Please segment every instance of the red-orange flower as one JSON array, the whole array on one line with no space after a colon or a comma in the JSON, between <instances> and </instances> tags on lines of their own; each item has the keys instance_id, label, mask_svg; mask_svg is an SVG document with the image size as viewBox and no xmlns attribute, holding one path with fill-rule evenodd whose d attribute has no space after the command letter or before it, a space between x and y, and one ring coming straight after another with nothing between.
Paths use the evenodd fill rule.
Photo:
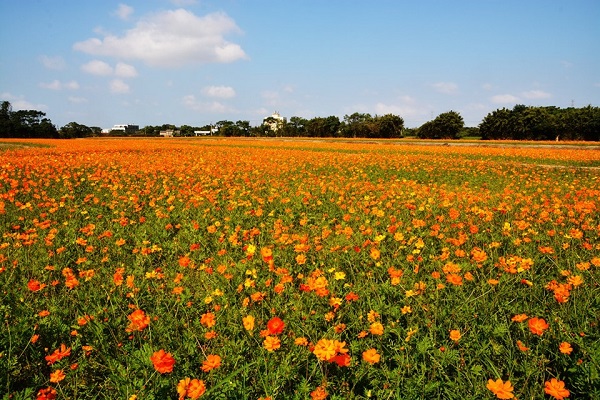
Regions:
<instances>
[{"instance_id":1,"label":"red-orange flower","mask_svg":"<svg viewBox=\"0 0 600 400\"><path fill-rule=\"evenodd\" d=\"M277 335L283 332L283 331L285 327L285 323L278 317L273 317L268 321L267 325L267 329L271 335Z\"/></svg>"},{"instance_id":2,"label":"red-orange flower","mask_svg":"<svg viewBox=\"0 0 600 400\"><path fill-rule=\"evenodd\" d=\"M140 331L144 330L148 326L150 322L150 317L146 315L144 311L139 309L130 314L127 318L129 319L130 323L126 330L127 332Z\"/></svg>"},{"instance_id":3,"label":"red-orange flower","mask_svg":"<svg viewBox=\"0 0 600 400\"><path fill-rule=\"evenodd\" d=\"M544 332L546 330L550 327L549 326L544 319L535 317L528 320L528 325L531 332L536 335L540 335L541 336Z\"/></svg>"},{"instance_id":4,"label":"red-orange flower","mask_svg":"<svg viewBox=\"0 0 600 400\"><path fill-rule=\"evenodd\" d=\"M161 374L168 373L172 372L175 362L175 360L170 353L166 353L162 348L160 351L154 352L150 359L153 364L155 370Z\"/></svg>"},{"instance_id":5,"label":"red-orange flower","mask_svg":"<svg viewBox=\"0 0 600 400\"><path fill-rule=\"evenodd\" d=\"M57 393L55 389L51 387L47 387L39 390L36 397L36 400L55 400L57 397Z\"/></svg>"},{"instance_id":6,"label":"red-orange flower","mask_svg":"<svg viewBox=\"0 0 600 400\"><path fill-rule=\"evenodd\" d=\"M500 378L495 381L490 378L486 386L498 399L510 399L515 397L512 392L514 389L510 381L503 382Z\"/></svg>"},{"instance_id":7,"label":"red-orange flower","mask_svg":"<svg viewBox=\"0 0 600 400\"><path fill-rule=\"evenodd\" d=\"M40 281L31 279L27 285L29 290L33 292L35 292L43 289L46 285L41 283Z\"/></svg>"},{"instance_id":8,"label":"red-orange flower","mask_svg":"<svg viewBox=\"0 0 600 400\"><path fill-rule=\"evenodd\" d=\"M60 348L55 350L52 354L46 356L45 358L49 366L56 362L59 361L64 358L69 356L71 353L71 348L67 348L64 344L61 344Z\"/></svg>"},{"instance_id":9,"label":"red-orange flower","mask_svg":"<svg viewBox=\"0 0 600 400\"><path fill-rule=\"evenodd\" d=\"M551 396L558 400L561 400L570 396L570 391L565 388L565 384L563 381L552 378L550 381L546 381L544 390L546 394Z\"/></svg>"},{"instance_id":10,"label":"red-orange flower","mask_svg":"<svg viewBox=\"0 0 600 400\"><path fill-rule=\"evenodd\" d=\"M208 372L219 367L221 364L221 357L218 355L214 355L210 354L212 355L208 355L205 361L203 361L201 369L205 372Z\"/></svg>"}]
</instances>

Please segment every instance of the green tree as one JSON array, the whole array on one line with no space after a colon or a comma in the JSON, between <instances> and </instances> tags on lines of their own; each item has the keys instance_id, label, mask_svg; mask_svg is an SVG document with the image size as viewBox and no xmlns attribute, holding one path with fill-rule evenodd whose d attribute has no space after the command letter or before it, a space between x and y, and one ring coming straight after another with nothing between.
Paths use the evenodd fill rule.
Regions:
<instances>
[{"instance_id":1,"label":"green tree","mask_svg":"<svg viewBox=\"0 0 600 400\"><path fill-rule=\"evenodd\" d=\"M88 137L93 135L92 129L84 125L75 122L71 122L60 128L58 133L60 138L68 139L73 138L79 138Z\"/></svg>"},{"instance_id":2,"label":"green tree","mask_svg":"<svg viewBox=\"0 0 600 400\"><path fill-rule=\"evenodd\" d=\"M464 128L464 121L461 115L457 112L453 111L449 111L439 115L433 120L427 122L420 127L417 135L419 138L438 139L457 139L459 132Z\"/></svg>"},{"instance_id":3,"label":"green tree","mask_svg":"<svg viewBox=\"0 0 600 400\"><path fill-rule=\"evenodd\" d=\"M379 137L384 138L398 138L402 137L402 133L404 128L404 120L399 116L391 114L387 114L380 117L376 117L375 121L378 126L378 131Z\"/></svg>"}]
</instances>

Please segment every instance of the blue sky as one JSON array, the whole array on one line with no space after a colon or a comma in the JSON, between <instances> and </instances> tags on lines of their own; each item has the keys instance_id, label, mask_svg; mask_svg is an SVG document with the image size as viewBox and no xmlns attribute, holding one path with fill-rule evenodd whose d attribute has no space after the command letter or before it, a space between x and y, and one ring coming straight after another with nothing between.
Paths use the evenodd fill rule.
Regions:
<instances>
[{"instance_id":1,"label":"blue sky","mask_svg":"<svg viewBox=\"0 0 600 400\"><path fill-rule=\"evenodd\" d=\"M282 116L322 117L360 112L380 115L391 113L404 117L406 127L417 127L443 112L453 110L461 113L467 126L477 126L488 112L504 107L512 108L515 104L567 106L600 105L600 1L596 0L410 0L136 0L124 1L98 0L0 0L0 100L9 100L14 108L43 110L58 128L71 121L107 129L115 124L132 123L142 126L164 124L200 126L222 120L247 120L258 126L263 118L278 110Z\"/></svg>"}]
</instances>

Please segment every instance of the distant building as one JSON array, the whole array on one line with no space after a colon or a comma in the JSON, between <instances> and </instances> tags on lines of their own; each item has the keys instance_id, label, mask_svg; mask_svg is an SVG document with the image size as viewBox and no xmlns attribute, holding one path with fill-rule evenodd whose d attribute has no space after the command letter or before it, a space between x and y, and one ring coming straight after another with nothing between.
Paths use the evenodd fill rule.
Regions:
<instances>
[{"instance_id":1,"label":"distant building","mask_svg":"<svg viewBox=\"0 0 600 400\"><path fill-rule=\"evenodd\" d=\"M160 136L165 137L173 137L174 135L178 135L180 134L180 130L176 130L170 129L168 130L164 130L159 132Z\"/></svg>"},{"instance_id":2,"label":"distant building","mask_svg":"<svg viewBox=\"0 0 600 400\"><path fill-rule=\"evenodd\" d=\"M137 133L138 129L139 131L139 127L138 125L128 124L117 124L119 125L114 125L111 129L111 131L122 131L127 134L132 134Z\"/></svg>"},{"instance_id":3,"label":"distant building","mask_svg":"<svg viewBox=\"0 0 600 400\"><path fill-rule=\"evenodd\" d=\"M263 119L263 125L269 126L270 130L271 130L275 132L280 129L283 128L284 122L285 124L285 118L283 117L276 111L270 116Z\"/></svg>"},{"instance_id":4,"label":"distant building","mask_svg":"<svg viewBox=\"0 0 600 400\"><path fill-rule=\"evenodd\" d=\"M212 128L211 126L210 130L195 130L194 132L195 136L206 136L213 135L213 133L215 133L219 130L216 128Z\"/></svg>"}]
</instances>

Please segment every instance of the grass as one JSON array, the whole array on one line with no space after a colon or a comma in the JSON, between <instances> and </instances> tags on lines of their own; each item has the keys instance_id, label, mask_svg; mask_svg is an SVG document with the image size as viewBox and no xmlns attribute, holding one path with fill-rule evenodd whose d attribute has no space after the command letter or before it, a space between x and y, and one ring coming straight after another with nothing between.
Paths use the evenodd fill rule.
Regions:
<instances>
[{"instance_id":1,"label":"grass","mask_svg":"<svg viewBox=\"0 0 600 400\"><path fill-rule=\"evenodd\" d=\"M573 399L600 397L599 293L600 257L599 179L596 170L577 166L597 165L600 152L589 150L404 145L339 141L205 139L199 140L109 140L47 141L55 147L1 152L0 225L4 233L0 242L0 310L5 319L0 332L0 386L8 398L134 399L203 398L281 399L298 398L365 399L491 399L502 394L488 380L510 382L516 398L553 398L544 391L553 378L564 384ZM563 169L522 165L526 161L541 165L560 164Z\"/></svg>"}]
</instances>

